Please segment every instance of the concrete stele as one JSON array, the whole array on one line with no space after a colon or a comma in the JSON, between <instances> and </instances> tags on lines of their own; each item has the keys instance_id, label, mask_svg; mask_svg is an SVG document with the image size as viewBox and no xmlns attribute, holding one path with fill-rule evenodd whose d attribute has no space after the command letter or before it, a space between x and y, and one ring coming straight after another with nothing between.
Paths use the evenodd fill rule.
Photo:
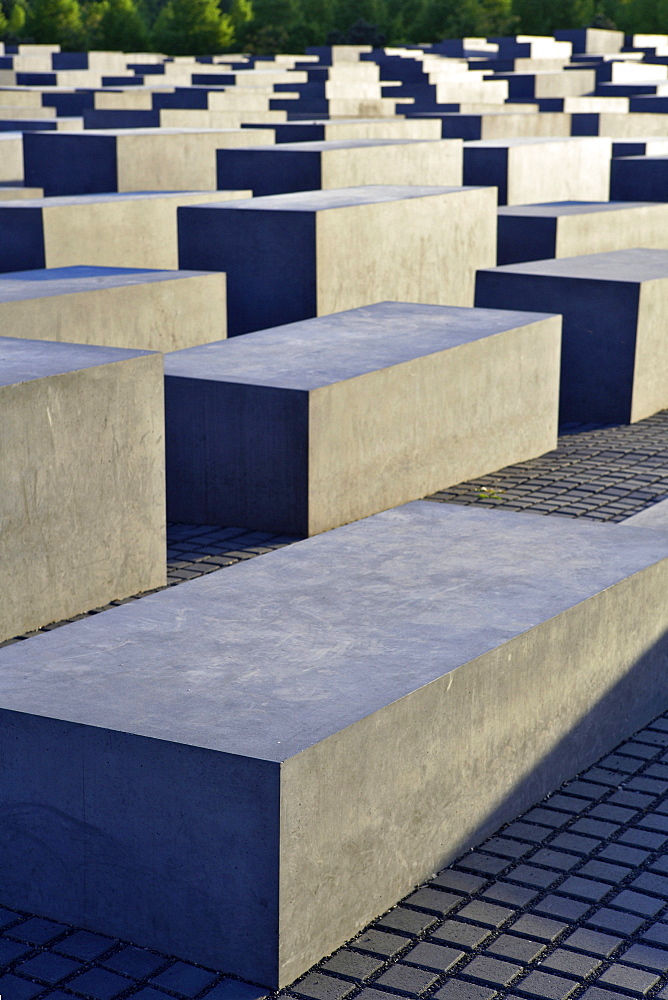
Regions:
<instances>
[{"instance_id":1,"label":"concrete stele","mask_svg":"<svg viewBox=\"0 0 668 1000\"><path fill-rule=\"evenodd\" d=\"M434 871L455 859L654 717L668 695L668 538L662 533L418 501L0 650L0 737L3 765L0 841L4 904L106 933L274 987L290 982Z\"/></svg>"},{"instance_id":2,"label":"concrete stele","mask_svg":"<svg viewBox=\"0 0 668 1000\"><path fill-rule=\"evenodd\" d=\"M372 186L296 193L179 209L179 260L181 268L227 272L228 337L389 299L451 305L472 306L476 268L492 265L496 254L496 190L491 188L396 186ZM262 275L262 294L258 294L258 275Z\"/></svg>"},{"instance_id":3,"label":"concrete stele","mask_svg":"<svg viewBox=\"0 0 668 1000\"><path fill-rule=\"evenodd\" d=\"M189 523L232 524L297 535L314 534L542 453L556 447L560 348L560 317L503 311L387 302L306 321L168 355L165 360L167 483L168 519Z\"/></svg>"},{"instance_id":4,"label":"concrete stele","mask_svg":"<svg viewBox=\"0 0 668 1000\"><path fill-rule=\"evenodd\" d=\"M0 480L4 484L0 496L0 562L5 580L0 608L0 641L165 583L165 544L162 356L153 353L2 337L0 341Z\"/></svg>"},{"instance_id":5,"label":"concrete stele","mask_svg":"<svg viewBox=\"0 0 668 1000\"><path fill-rule=\"evenodd\" d=\"M562 313L563 317L560 422L635 422L668 406L668 345L664 331L664 317L668 304L668 251L660 249L628 249L613 252L515 264L477 272L476 305L491 308L520 308Z\"/></svg>"},{"instance_id":6,"label":"concrete stele","mask_svg":"<svg viewBox=\"0 0 668 1000\"><path fill-rule=\"evenodd\" d=\"M223 339L226 335L226 313L225 274L209 273L73 266L69 267L0 274L0 328L11 332L13 337L60 341L153 351L172 351Z\"/></svg>"}]
</instances>

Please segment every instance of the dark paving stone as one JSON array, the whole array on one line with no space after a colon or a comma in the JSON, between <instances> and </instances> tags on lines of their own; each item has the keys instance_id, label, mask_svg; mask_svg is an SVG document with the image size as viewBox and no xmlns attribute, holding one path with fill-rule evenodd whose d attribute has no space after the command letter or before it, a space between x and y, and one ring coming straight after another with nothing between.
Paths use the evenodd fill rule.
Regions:
<instances>
[{"instance_id":1,"label":"dark paving stone","mask_svg":"<svg viewBox=\"0 0 668 1000\"><path fill-rule=\"evenodd\" d=\"M534 971L514 987L517 991L528 996L537 998L537 1000L564 1000L577 990L578 984L572 980L562 978L552 974Z\"/></svg>"},{"instance_id":2,"label":"dark paving stone","mask_svg":"<svg viewBox=\"0 0 668 1000\"><path fill-rule=\"evenodd\" d=\"M11 936L34 945L45 945L64 934L69 928L65 925L41 918L35 917L11 928Z\"/></svg>"},{"instance_id":3,"label":"dark paving stone","mask_svg":"<svg viewBox=\"0 0 668 1000\"><path fill-rule=\"evenodd\" d=\"M212 990L206 993L206 1000L262 1000L267 995L267 991L255 986L229 978L227 978L218 983Z\"/></svg>"},{"instance_id":4,"label":"dark paving stone","mask_svg":"<svg viewBox=\"0 0 668 1000\"><path fill-rule=\"evenodd\" d=\"M321 968L335 974L361 981L367 978L383 967L383 961L345 949L342 949L322 964Z\"/></svg>"},{"instance_id":5,"label":"dark paving stone","mask_svg":"<svg viewBox=\"0 0 668 1000\"><path fill-rule=\"evenodd\" d=\"M490 1000L498 995L496 990L486 987L456 979L451 979L445 985L434 994L437 1000Z\"/></svg>"},{"instance_id":6,"label":"dark paving stone","mask_svg":"<svg viewBox=\"0 0 668 1000\"><path fill-rule=\"evenodd\" d=\"M668 972L668 952L657 948L653 948L640 944L632 944L630 948L623 953L623 962L631 964L641 966L648 969L664 972Z\"/></svg>"},{"instance_id":7,"label":"dark paving stone","mask_svg":"<svg viewBox=\"0 0 668 1000\"><path fill-rule=\"evenodd\" d=\"M356 989L355 983L322 974L316 972L309 974L299 983L292 986L291 991L312 1000L339 1000Z\"/></svg>"},{"instance_id":8,"label":"dark paving stone","mask_svg":"<svg viewBox=\"0 0 668 1000\"><path fill-rule=\"evenodd\" d=\"M525 963L532 962L545 951L546 947L545 943L525 938L517 937L510 934L503 934L486 947L486 952L496 956Z\"/></svg>"},{"instance_id":9,"label":"dark paving stone","mask_svg":"<svg viewBox=\"0 0 668 1000\"><path fill-rule=\"evenodd\" d=\"M58 951L72 958L87 962L94 961L118 944L115 939L85 931L78 931L56 944Z\"/></svg>"},{"instance_id":10,"label":"dark paving stone","mask_svg":"<svg viewBox=\"0 0 668 1000\"><path fill-rule=\"evenodd\" d=\"M142 979L155 974L159 968L166 964L166 958L146 950L129 945L105 960L103 964L108 968L118 973L136 979Z\"/></svg>"},{"instance_id":11,"label":"dark paving stone","mask_svg":"<svg viewBox=\"0 0 668 1000\"><path fill-rule=\"evenodd\" d=\"M20 964L15 971L24 976L42 981L50 985L54 985L81 969L81 964L58 954L44 952Z\"/></svg>"},{"instance_id":12,"label":"dark paving stone","mask_svg":"<svg viewBox=\"0 0 668 1000\"><path fill-rule=\"evenodd\" d=\"M645 918L621 911L604 907L597 910L586 918L586 923L594 927L628 936L633 935L645 921Z\"/></svg>"},{"instance_id":13,"label":"dark paving stone","mask_svg":"<svg viewBox=\"0 0 668 1000\"><path fill-rule=\"evenodd\" d=\"M399 906L387 913L376 922L376 926L405 932L412 935L417 935L432 927L438 922L435 916Z\"/></svg>"},{"instance_id":14,"label":"dark paving stone","mask_svg":"<svg viewBox=\"0 0 668 1000\"><path fill-rule=\"evenodd\" d=\"M216 979L216 974L206 971L195 966L181 962L176 962L169 968L152 979L152 985L163 987L188 998L195 996Z\"/></svg>"},{"instance_id":15,"label":"dark paving stone","mask_svg":"<svg viewBox=\"0 0 668 1000\"><path fill-rule=\"evenodd\" d=\"M622 942L621 938L591 930L587 928L579 928L560 943L571 948L604 958L609 958Z\"/></svg>"},{"instance_id":16,"label":"dark paving stone","mask_svg":"<svg viewBox=\"0 0 668 1000\"><path fill-rule=\"evenodd\" d=\"M548 895L533 905L532 909L538 914L557 919L572 922L578 922L591 907L589 903L583 902L564 896Z\"/></svg>"},{"instance_id":17,"label":"dark paving stone","mask_svg":"<svg viewBox=\"0 0 668 1000\"><path fill-rule=\"evenodd\" d=\"M461 972L466 975L478 980L482 980L485 984L495 987L506 987L522 972L522 966L517 964L505 961L485 955L475 957Z\"/></svg>"},{"instance_id":18,"label":"dark paving stone","mask_svg":"<svg viewBox=\"0 0 668 1000\"><path fill-rule=\"evenodd\" d=\"M376 980L374 985L384 986L410 994L420 995L437 981L439 975L410 966L397 964L389 969Z\"/></svg>"},{"instance_id":19,"label":"dark paving stone","mask_svg":"<svg viewBox=\"0 0 668 1000\"><path fill-rule=\"evenodd\" d=\"M402 957L402 962L422 966L427 969L440 972L447 972L466 954L459 950L432 943L421 942Z\"/></svg>"},{"instance_id":20,"label":"dark paving stone","mask_svg":"<svg viewBox=\"0 0 668 1000\"><path fill-rule=\"evenodd\" d=\"M467 872L446 869L445 871L441 872L431 881L430 885L437 886L464 894L470 894L479 891L483 886L487 884L487 879L476 876Z\"/></svg>"},{"instance_id":21,"label":"dark paving stone","mask_svg":"<svg viewBox=\"0 0 668 1000\"><path fill-rule=\"evenodd\" d=\"M437 914L444 915L448 913L453 909L460 904L462 900L461 896L431 888L422 888L412 894L404 900L405 903Z\"/></svg>"},{"instance_id":22,"label":"dark paving stone","mask_svg":"<svg viewBox=\"0 0 668 1000\"><path fill-rule=\"evenodd\" d=\"M659 980L659 976L653 973L615 963L601 974L596 982L613 987L617 987L643 997Z\"/></svg>"},{"instance_id":23,"label":"dark paving stone","mask_svg":"<svg viewBox=\"0 0 668 1000\"><path fill-rule=\"evenodd\" d=\"M480 900L469 903L458 912L458 917L467 919L487 927L496 928L500 927L510 919L514 915L516 911Z\"/></svg>"},{"instance_id":24,"label":"dark paving stone","mask_svg":"<svg viewBox=\"0 0 668 1000\"><path fill-rule=\"evenodd\" d=\"M541 967L572 976L578 979L584 979L598 969L602 964L601 960L591 956L560 948L550 954L541 961Z\"/></svg>"},{"instance_id":25,"label":"dark paving stone","mask_svg":"<svg viewBox=\"0 0 668 1000\"><path fill-rule=\"evenodd\" d=\"M3 995L10 1000L31 1000L40 993L44 992L44 986L35 984L10 974L6 975L0 977L0 996Z\"/></svg>"},{"instance_id":26,"label":"dark paving stone","mask_svg":"<svg viewBox=\"0 0 668 1000\"><path fill-rule=\"evenodd\" d=\"M439 941L469 949L473 949L479 946L490 937L491 933L489 929L453 920L447 920L443 925L432 932L431 938Z\"/></svg>"},{"instance_id":27,"label":"dark paving stone","mask_svg":"<svg viewBox=\"0 0 668 1000\"><path fill-rule=\"evenodd\" d=\"M399 954L409 943L405 937L373 929L365 932L351 942L352 946L364 951L379 955L385 958L393 958Z\"/></svg>"},{"instance_id":28,"label":"dark paving stone","mask_svg":"<svg viewBox=\"0 0 668 1000\"><path fill-rule=\"evenodd\" d=\"M116 974L100 968L95 968L85 972L71 980L67 984L67 989L93 1000L111 1000L128 988L131 984L129 980Z\"/></svg>"},{"instance_id":29,"label":"dark paving stone","mask_svg":"<svg viewBox=\"0 0 668 1000\"><path fill-rule=\"evenodd\" d=\"M555 941L567 927L567 925L557 921L534 915L527 914L520 917L512 926L513 932L529 937L548 942Z\"/></svg>"}]
</instances>

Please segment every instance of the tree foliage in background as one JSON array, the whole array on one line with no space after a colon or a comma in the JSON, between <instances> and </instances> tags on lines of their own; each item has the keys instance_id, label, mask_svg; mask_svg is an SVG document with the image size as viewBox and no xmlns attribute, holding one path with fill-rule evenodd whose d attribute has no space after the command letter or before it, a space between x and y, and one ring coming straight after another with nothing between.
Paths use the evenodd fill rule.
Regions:
<instances>
[{"instance_id":1,"label":"tree foliage in background","mask_svg":"<svg viewBox=\"0 0 668 1000\"><path fill-rule=\"evenodd\" d=\"M214 54L225 51L246 51L266 54L303 51L304 47L338 41L345 44L400 45L471 36L485 37L512 34L552 34L556 29L592 26L616 28L627 32L668 34L668 0L0 0L0 39L60 44L63 49L94 48L140 51L151 48L172 55Z\"/></svg>"},{"instance_id":2,"label":"tree foliage in background","mask_svg":"<svg viewBox=\"0 0 668 1000\"><path fill-rule=\"evenodd\" d=\"M25 32L36 44L47 43L59 44L63 50L75 50L83 46L86 42L81 8L77 0L32 0L26 12Z\"/></svg>"}]
</instances>

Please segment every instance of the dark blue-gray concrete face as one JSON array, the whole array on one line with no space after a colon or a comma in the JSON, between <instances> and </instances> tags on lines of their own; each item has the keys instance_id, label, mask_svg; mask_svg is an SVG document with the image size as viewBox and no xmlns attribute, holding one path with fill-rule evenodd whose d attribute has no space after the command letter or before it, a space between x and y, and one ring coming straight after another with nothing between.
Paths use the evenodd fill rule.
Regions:
<instances>
[{"instance_id":1,"label":"dark blue-gray concrete face","mask_svg":"<svg viewBox=\"0 0 668 1000\"><path fill-rule=\"evenodd\" d=\"M24 178L27 186L43 188L45 196L100 193L116 191L118 186L117 176L116 139L115 135L75 135L65 132L46 135L31 133L24 134Z\"/></svg>"},{"instance_id":2,"label":"dark blue-gray concrete face","mask_svg":"<svg viewBox=\"0 0 668 1000\"><path fill-rule=\"evenodd\" d=\"M224 271L227 275L227 331L229 337L314 316L317 311L315 213L259 210L229 212L226 205L184 207L177 209L179 268Z\"/></svg>"},{"instance_id":3,"label":"dark blue-gray concrete face","mask_svg":"<svg viewBox=\"0 0 668 1000\"><path fill-rule=\"evenodd\" d=\"M12 207L4 207L0 202L0 272L39 269L46 267L42 208L38 205L23 204L18 215L15 202ZM30 134L26 132L24 139Z\"/></svg>"},{"instance_id":4,"label":"dark blue-gray concrete face","mask_svg":"<svg viewBox=\"0 0 668 1000\"><path fill-rule=\"evenodd\" d=\"M295 144L282 144L280 156L274 147L261 147L221 149L217 151L217 187L221 190L242 190L250 188L255 197L307 190L315 190L321 188L321 157L319 149L295 149ZM304 143L299 146L320 146L320 143Z\"/></svg>"},{"instance_id":5,"label":"dark blue-gray concrete face","mask_svg":"<svg viewBox=\"0 0 668 1000\"><path fill-rule=\"evenodd\" d=\"M610 193L611 199L623 201L633 201L640 198L645 201L668 201L668 155L662 156L634 156L613 158L611 165L611 182Z\"/></svg>"},{"instance_id":6,"label":"dark blue-gray concrete face","mask_svg":"<svg viewBox=\"0 0 668 1000\"><path fill-rule=\"evenodd\" d=\"M560 414L561 422L628 422L631 412L640 290L642 282L668 277L668 251L636 249L561 259L536 261L477 272L475 305L498 308L521 308L545 312L558 312L563 315Z\"/></svg>"},{"instance_id":7,"label":"dark blue-gray concrete face","mask_svg":"<svg viewBox=\"0 0 668 1000\"><path fill-rule=\"evenodd\" d=\"M464 145L463 185L483 186L492 185L498 187L498 202L500 206L507 203L508 180L508 146L480 146Z\"/></svg>"},{"instance_id":8,"label":"dark blue-gray concrete face","mask_svg":"<svg viewBox=\"0 0 668 1000\"><path fill-rule=\"evenodd\" d=\"M497 250L497 265L504 265L536 260L547 260L556 256L558 219L563 216L584 215L594 215L600 212L618 211L625 208L641 207L649 203L581 202L558 202L515 206L503 206L498 209Z\"/></svg>"},{"instance_id":9,"label":"dark blue-gray concrete face","mask_svg":"<svg viewBox=\"0 0 668 1000\"><path fill-rule=\"evenodd\" d=\"M170 520L197 523L248 525L263 528L271 523L278 530L301 535L308 535L308 445L309 405L308 392L260 386L226 383L199 378L168 377L165 381L167 515Z\"/></svg>"}]
</instances>

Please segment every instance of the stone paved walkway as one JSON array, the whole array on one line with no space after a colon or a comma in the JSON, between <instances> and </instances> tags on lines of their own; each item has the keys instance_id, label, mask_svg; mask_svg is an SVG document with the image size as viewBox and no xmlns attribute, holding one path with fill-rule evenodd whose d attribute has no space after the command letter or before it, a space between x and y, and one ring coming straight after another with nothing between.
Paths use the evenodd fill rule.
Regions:
<instances>
[{"instance_id":1,"label":"stone paved walkway","mask_svg":"<svg viewBox=\"0 0 668 1000\"><path fill-rule=\"evenodd\" d=\"M395 997L447 1000L616 1000L646 997L668 999L668 734L668 712L575 779L407 897L347 945L277 996L314 1000L386 1000ZM0 994L4 1000L201 1000L257 1000L267 992L214 971L37 916L0 908ZM435 494L429 499L618 522L668 495L668 410L633 426L582 429L560 436L558 449L547 455ZM173 524L169 530L168 567L170 586L275 549L295 539L238 529Z\"/></svg>"}]
</instances>

